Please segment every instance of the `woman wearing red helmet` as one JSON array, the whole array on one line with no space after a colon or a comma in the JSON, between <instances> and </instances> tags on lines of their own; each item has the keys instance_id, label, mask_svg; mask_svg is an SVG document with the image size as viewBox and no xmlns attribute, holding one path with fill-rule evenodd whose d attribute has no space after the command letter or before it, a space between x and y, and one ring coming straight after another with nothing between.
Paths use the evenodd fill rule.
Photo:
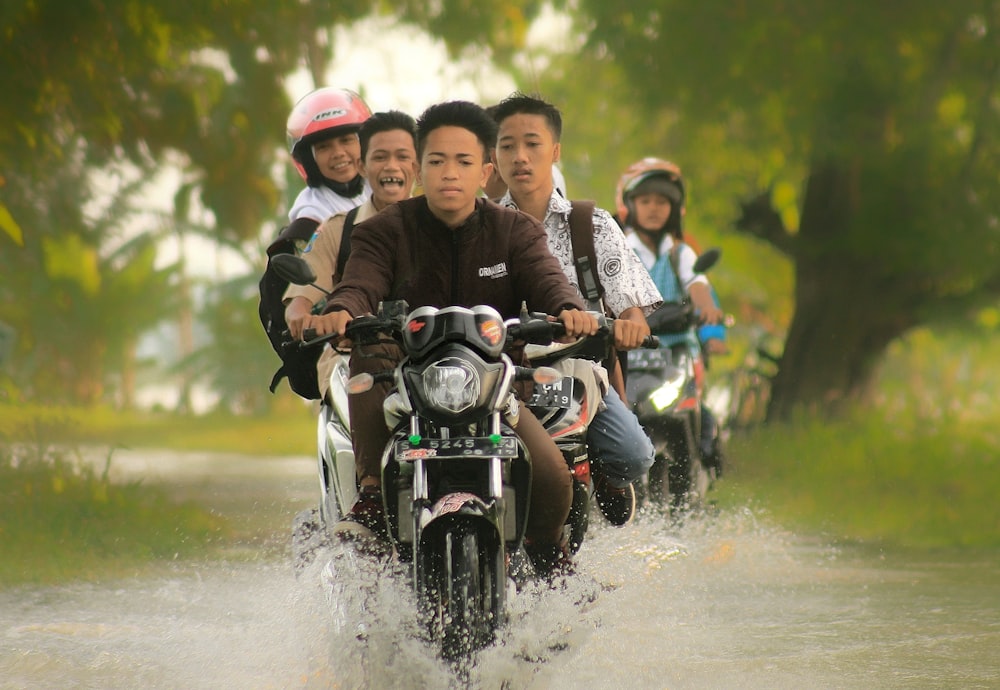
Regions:
<instances>
[{"instance_id":1,"label":"woman wearing red helmet","mask_svg":"<svg viewBox=\"0 0 1000 690\"><path fill-rule=\"evenodd\" d=\"M360 127L371 115L370 109L358 94L348 89L325 87L311 92L297 102L288 119L286 129L288 144L295 166L308 185L298 195L289 213L289 220L293 223L301 219L307 219L317 225L336 213L348 211L364 202L371 192L359 169L360 145L357 133Z\"/></svg>"}]
</instances>

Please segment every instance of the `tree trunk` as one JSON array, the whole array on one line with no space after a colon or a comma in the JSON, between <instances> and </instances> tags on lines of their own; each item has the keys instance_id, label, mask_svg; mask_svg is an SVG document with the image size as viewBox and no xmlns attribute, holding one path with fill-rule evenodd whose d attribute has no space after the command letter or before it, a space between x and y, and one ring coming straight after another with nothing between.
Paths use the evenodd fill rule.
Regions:
<instances>
[{"instance_id":1,"label":"tree trunk","mask_svg":"<svg viewBox=\"0 0 1000 690\"><path fill-rule=\"evenodd\" d=\"M920 300L908 281L893 278L876 257L863 257L851 252L843 238L854 218L858 193L855 172L829 166L814 167L807 186L799 234L795 242L794 259L796 268L795 307L778 373L773 381L767 419L785 421L801 408L828 417L837 416L851 403L864 402L868 396L874 374L888 344L917 323L916 306Z\"/></svg>"}]
</instances>

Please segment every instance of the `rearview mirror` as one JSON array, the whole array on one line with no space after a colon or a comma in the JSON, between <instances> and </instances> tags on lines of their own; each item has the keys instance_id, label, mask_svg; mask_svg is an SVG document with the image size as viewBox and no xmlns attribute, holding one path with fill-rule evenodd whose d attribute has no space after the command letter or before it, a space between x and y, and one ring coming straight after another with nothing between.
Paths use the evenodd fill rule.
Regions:
<instances>
[{"instance_id":1,"label":"rearview mirror","mask_svg":"<svg viewBox=\"0 0 1000 690\"><path fill-rule=\"evenodd\" d=\"M694 265L693 269L695 273L703 273L715 265L721 257L721 249L717 248L711 248L699 255Z\"/></svg>"}]
</instances>

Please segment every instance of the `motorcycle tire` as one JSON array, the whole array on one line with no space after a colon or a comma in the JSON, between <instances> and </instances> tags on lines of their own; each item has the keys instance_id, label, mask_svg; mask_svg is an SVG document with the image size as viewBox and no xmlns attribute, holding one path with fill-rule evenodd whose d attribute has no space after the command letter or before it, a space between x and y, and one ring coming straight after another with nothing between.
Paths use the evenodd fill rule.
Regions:
<instances>
[{"instance_id":1,"label":"motorcycle tire","mask_svg":"<svg viewBox=\"0 0 1000 690\"><path fill-rule=\"evenodd\" d=\"M673 513L687 512L699 509L704 502L711 482L707 470L702 461L694 435L690 425L685 423L683 427L684 433L683 438L672 438L670 445L671 461L668 468L669 504Z\"/></svg>"},{"instance_id":2,"label":"motorcycle tire","mask_svg":"<svg viewBox=\"0 0 1000 690\"><path fill-rule=\"evenodd\" d=\"M432 530L441 532L426 540L421 553L421 582L417 583L421 607L430 638L440 643L442 658L451 661L461 660L493 643L497 629L504 620L506 601L505 561L503 548L493 531L481 529L479 524L457 520Z\"/></svg>"}]
</instances>

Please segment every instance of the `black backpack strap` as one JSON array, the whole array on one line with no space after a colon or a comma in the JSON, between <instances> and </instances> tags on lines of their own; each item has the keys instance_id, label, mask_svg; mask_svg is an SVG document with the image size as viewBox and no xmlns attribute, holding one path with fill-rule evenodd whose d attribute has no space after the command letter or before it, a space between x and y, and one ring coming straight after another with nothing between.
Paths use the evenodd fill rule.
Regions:
<instances>
[{"instance_id":1,"label":"black backpack strap","mask_svg":"<svg viewBox=\"0 0 1000 690\"><path fill-rule=\"evenodd\" d=\"M350 238L360 207L354 207L346 215L342 232L339 248L336 268L338 280L343 276L343 272L350 252Z\"/></svg>"},{"instance_id":2,"label":"black backpack strap","mask_svg":"<svg viewBox=\"0 0 1000 690\"><path fill-rule=\"evenodd\" d=\"M569 219L571 239L574 261L580 287L584 297L588 303L597 302L602 296L604 291L597 272L597 262L594 244L593 214L595 206L593 201L573 201Z\"/></svg>"},{"instance_id":3,"label":"black backpack strap","mask_svg":"<svg viewBox=\"0 0 1000 690\"><path fill-rule=\"evenodd\" d=\"M580 287L587 304L587 308L594 311L602 311L609 316L611 315L600 300L605 292L599 278L594 238L593 215L596 204L592 201L571 201L572 207L569 218L572 249ZM614 372L617 353L611 345L602 363L609 372Z\"/></svg>"}]
</instances>

